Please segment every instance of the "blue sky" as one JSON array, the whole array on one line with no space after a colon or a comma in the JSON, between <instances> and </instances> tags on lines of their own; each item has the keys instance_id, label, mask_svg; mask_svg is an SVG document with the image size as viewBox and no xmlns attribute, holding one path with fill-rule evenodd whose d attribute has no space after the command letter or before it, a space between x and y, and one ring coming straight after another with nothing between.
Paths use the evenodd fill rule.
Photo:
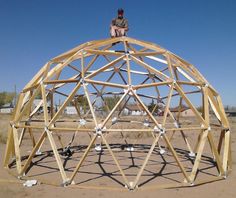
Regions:
<instances>
[{"instance_id":1,"label":"blue sky","mask_svg":"<svg viewBox=\"0 0 236 198\"><path fill-rule=\"evenodd\" d=\"M0 91L13 91L15 83L17 86L17 91L20 91L24 86L42 66L46 62L57 55L70 49L82 43L92 40L97 40L109 37L109 26L111 19L115 17L117 8L121 7L124 8L126 17L129 21L130 30L127 36L156 43L178 55L192 63L206 78L216 89L221 94L224 105L232 105L236 106L236 63L235 59L236 47L236 1L232 0L200 0L196 1L192 0L177 0L167 1L149 0L145 1L125 0L113 1L115 0L89 0L85 1L65 0L0 0L0 66L1 70L0 85Z\"/></svg>"}]
</instances>

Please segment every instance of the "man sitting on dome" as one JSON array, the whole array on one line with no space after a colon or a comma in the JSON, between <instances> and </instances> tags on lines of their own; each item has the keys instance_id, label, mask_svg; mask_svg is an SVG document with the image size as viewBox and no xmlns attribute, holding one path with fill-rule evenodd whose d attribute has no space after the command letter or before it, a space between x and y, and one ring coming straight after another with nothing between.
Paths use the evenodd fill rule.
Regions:
<instances>
[{"instance_id":1,"label":"man sitting on dome","mask_svg":"<svg viewBox=\"0 0 236 198\"><path fill-rule=\"evenodd\" d=\"M110 28L110 34L112 38L115 37L127 36L126 35L127 30L128 32L128 20L123 17L124 13L124 10L122 9L118 9L118 17L112 20Z\"/></svg>"}]
</instances>

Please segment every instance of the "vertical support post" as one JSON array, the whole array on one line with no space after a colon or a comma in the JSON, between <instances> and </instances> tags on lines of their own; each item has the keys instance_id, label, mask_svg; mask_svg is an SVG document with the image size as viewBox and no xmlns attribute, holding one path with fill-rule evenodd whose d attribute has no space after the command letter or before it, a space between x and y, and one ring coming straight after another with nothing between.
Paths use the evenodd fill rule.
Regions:
<instances>
[{"instance_id":1,"label":"vertical support post","mask_svg":"<svg viewBox=\"0 0 236 198\"><path fill-rule=\"evenodd\" d=\"M204 147L208 134L208 130L204 130L202 133L201 137L200 135L198 150L197 148L197 155L195 159L194 163L190 176L189 176L191 183L193 183L195 179L196 175L201 159L201 158L203 151Z\"/></svg>"},{"instance_id":2,"label":"vertical support post","mask_svg":"<svg viewBox=\"0 0 236 198\"><path fill-rule=\"evenodd\" d=\"M229 157L230 147L230 130L227 130L225 133L224 144L223 159L223 167L225 174L225 176L227 176L228 164Z\"/></svg>"},{"instance_id":3,"label":"vertical support post","mask_svg":"<svg viewBox=\"0 0 236 198\"><path fill-rule=\"evenodd\" d=\"M54 99L53 90L55 89L52 89L52 90L49 95L50 95L50 108L51 120L53 118L54 114Z\"/></svg>"},{"instance_id":4,"label":"vertical support post","mask_svg":"<svg viewBox=\"0 0 236 198\"><path fill-rule=\"evenodd\" d=\"M170 74L170 75L173 79L174 77L171 61L170 56L168 52L164 55L166 55L166 59L168 64L167 63L168 67Z\"/></svg>"},{"instance_id":5,"label":"vertical support post","mask_svg":"<svg viewBox=\"0 0 236 198\"><path fill-rule=\"evenodd\" d=\"M200 133L200 138L197 140L200 141L196 144L198 144L197 151L197 155L195 159L191 174L190 173L190 177L189 177L192 183L194 182L197 172L201 159L202 155L206 140L208 136L209 132L209 111L208 94L208 90L207 86L206 86L202 88L203 96L203 108L204 106L203 113L203 117L205 121L205 127L208 127L208 129L203 131L201 135Z\"/></svg>"},{"instance_id":6,"label":"vertical support post","mask_svg":"<svg viewBox=\"0 0 236 198\"><path fill-rule=\"evenodd\" d=\"M11 126L9 126L8 129L8 133L7 140L6 149L5 153L4 160L3 164L6 169L8 166L8 165L10 158L14 151L14 147L13 134L13 130Z\"/></svg>"},{"instance_id":7,"label":"vertical support post","mask_svg":"<svg viewBox=\"0 0 236 198\"><path fill-rule=\"evenodd\" d=\"M143 162L142 166L137 175L133 183L132 189L133 188L135 188L143 172L143 171L147 164L155 147L158 142L159 138L160 138L161 134L158 134L154 140L150 149L146 157L144 162Z\"/></svg>"},{"instance_id":8,"label":"vertical support post","mask_svg":"<svg viewBox=\"0 0 236 198\"><path fill-rule=\"evenodd\" d=\"M14 126L12 128L13 132L14 144L15 149L15 153L16 161L18 175L21 171L21 158L19 144L19 142L17 130Z\"/></svg>"},{"instance_id":9,"label":"vertical support post","mask_svg":"<svg viewBox=\"0 0 236 198\"><path fill-rule=\"evenodd\" d=\"M6 148L4 159L4 167L7 167L10 159L11 155L15 154L14 141L13 132L13 128L14 127L10 126L8 128L8 136ZM17 103L15 107L14 113L13 114L12 119L15 120L16 115L18 115L21 109L22 103L24 96L24 94L22 93L20 93Z\"/></svg>"},{"instance_id":10,"label":"vertical support post","mask_svg":"<svg viewBox=\"0 0 236 198\"><path fill-rule=\"evenodd\" d=\"M170 103L172 96L173 89L174 85L172 84L171 84L169 92L167 101L164 113L163 120L163 124L162 122L163 126L164 127L165 127L167 116L169 111Z\"/></svg>"},{"instance_id":11,"label":"vertical support post","mask_svg":"<svg viewBox=\"0 0 236 198\"><path fill-rule=\"evenodd\" d=\"M43 103L44 116L45 124L45 130L47 134L47 136L51 145L53 152L57 162L57 164L59 168L63 181L64 185L68 180L68 179L65 172L64 167L63 167L61 159L57 150L56 145L54 141L53 137L51 133L53 132L49 131L48 126L49 122L48 117L47 100L45 90L44 84L42 82L41 87L41 88Z\"/></svg>"},{"instance_id":12,"label":"vertical support post","mask_svg":"<svg viewBox=\"0 0 236 198\"><path fill-rule=\"evenodd\" d=\"M83 55L84 51L82 49L81 54L81 76L83 80L85 76L84 62L84 53Z\"/></svg>"}]
</instances>

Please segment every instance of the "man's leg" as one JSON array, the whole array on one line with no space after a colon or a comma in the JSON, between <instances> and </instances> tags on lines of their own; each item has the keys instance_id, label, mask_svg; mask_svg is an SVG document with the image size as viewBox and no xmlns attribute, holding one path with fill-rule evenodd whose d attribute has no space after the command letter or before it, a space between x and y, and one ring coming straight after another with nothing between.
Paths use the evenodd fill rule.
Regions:
<instances>
[{"instance_id":1,"label":"man's leg","mask_svg":"<svg viewBox=\"0 0 236 198\"><path fill-rule=\"evenodd\" d=\"M125 29L123 28L121 28L120 31L121 36L125 36Z\"/></svg>"},{"instance_id":2,"label":"man's leg","mask_svg":"<svg viewBox=\"0 0 236 198\"><path fill-rule=\"evenodd\" d=\"M117 36L121 37L124 36L125 36L125 29L124 28L121 28L117 29Z\"/></svg>"},{"instance_id":3,"label":"man's leg","mask_svg":"<svg viewBox=\"0 0 236 198\"><path fill-rule=\"evenodd\" d=\"M116 31L115 26L111 26L110 29L110 36L112 37L116 37Z\"/></svg>"}]
</instances>

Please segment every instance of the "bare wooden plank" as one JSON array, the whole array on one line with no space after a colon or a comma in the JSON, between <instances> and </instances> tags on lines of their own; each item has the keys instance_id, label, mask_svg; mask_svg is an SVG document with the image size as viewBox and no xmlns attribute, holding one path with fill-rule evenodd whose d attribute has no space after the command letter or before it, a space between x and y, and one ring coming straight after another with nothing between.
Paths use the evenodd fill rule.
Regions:
<instances>
[{"instance_id":1,"label":"bare wooden plank","mask_svg":"<svg viewBox=\"0 0 236 198\"><path fill-rule=\"evenodd\" d=\"M67 83L77 83L80 81L77 79L61 79L59 80L48 80L44 81L44 84L52 84Z\"/></svg>"},{"instance_id":2,"label":"bare wooden plank","mask_svg":"<svg viewBox=\"0 0 236 198\"><path fill-rule=\"evenodd\" d=\"M17 172L20 173L21 171L21 157L19 145L19 142L17 130L13 125L12 129L13 127L13 134L14 142L15 154L16 160Z\"/></svg>"},{"instance_id":3,"label":"bare wooden plank","mask_svg":"<svg viewBox=\"0 0 236 198\"><path fill-rule=\"evenodd\" d=\"M41 84L41 88L43 103L43 108L45 124L45 130L54 154L58 167L60 171L61 176L63 180L63 183L67 182L68 180L60 157L55 143L52 135L48 128L49 121L48 116L47 101L44 84Z\"/></svg>"},{"instance_id":4,"label":"bare wooden plank","mask_svg":"<svg viewBox=\"0 0 236 198\"><path fill-rule=\"evenodd\" d=\"M143 84L137 85L132 86L134 90L143 88L156 87L156 86L169 85L173 82L171 81L167 81L165 82L156 82L147 84Z\"/></svg>"},{"instance_id":5,"label":"bare wooden plank","mask_svg":"<svg viewBox=\"0 0 236 198\"><path fill-rule=\"evenodd\" d=\"M127 88L128 85L119 84L115 83L111 83L102 81L93 80L89 79L85 79L85 83L86 82L94 84L102 85L112 87L119 88L123 88L123 89Z\"/></svg>"},{"instance_id":6,"label":"bare wooden plank","mask_svg":"<svg viewBox=\"0 0 236 198\"><path fill-rule=\"evenodd\" d=\"M183 81L177 80L179 81L175 81L179 84L188 85L200 86L204 86L206 84L199 82L191 82Z\"/></svg>"},{"instance_id":7,"label":"bare wooden plank","mask_svg":"<svg viewBox=\"0 0 236 198\"><path fill-rule=\"evenodd\" d=\"M163 54L163 50L162 52L155 51L147 52L140 52L136 51L138 52L130 52L130 54L132 54L134 56L153 56Z\"/></svg>"},{"instance_id":8,"label":"bare wooden plank","mask_svg":"<svg viewBox=\"0 0 236 198\"><path fill-rule=\"evenodd\" d=\"M197 154L196 158L195 159L193 167L190 175L189 178L192 183L194 182L197 171L201 160L201 158L205 144L208 134L208 130L204 130L203 133L200 138L199 143L200 143L198 147Z\"/></svg>"},{"instance_id":9,"label":"bare wooden plank","mask_svg":"<svg viewBox=\"0 0 236 198\"><path fill-rule=\"evenodd\" d=\"M14 122L18 122L25 114L26 113L28 112L31 107L32 103L36 96L39 92L40 88L40 86L38 86L38 87L30 98L27 104L22 107L22 111L15 115L17 116L14 118Z\"/></svg>"},{"instance_id":10,"label":"bare wooden plank","mask_svg":"<svg viewBox=\"0 0 236 198\"><path fill-rule=\"evenodd\" d=\"M165 127L167 116L170 111L169 112L170 103L172 96L174 86L172 83L169 91L168 98L166 104L165 111L164 109L163 122L162 123L163 127Z\"/></svg>"},{"instance_id":11,"label":"bare wooden plank","mask_svg":"<svg viewBox=\"0 0 236 198\"><path fill-rule=\"evenodd\" d=\"M216 147L215 142L214 144L213 136L211 131L210 130L208 134L208 138L213 154L215 157L218 169L219 169L220 175L223 175L224 171L221 159Z\"/></svg>"},{"instance_id":12,"label":"bare wooden plank","mask_svg":"<svg viewBox=\"0 0 236 198\"><path fill-rule=\"evenodd\" d=\"M229 127L227 119L223 113L222 109L212 93L212 92L209 88L208 93L208 95L211 106L215 114L219 120L221 123L222 121L223 126L227 128L228 127Z\"/></svg>"},{"instance_id":13,"label":"bare wooden plank","mask_svg":"<svg viewBox=\"0 0 236 198\"><path fill-rule=\"evenodd\" d=\"M13 130L11 126L8 127L8 132L7 141L5 153L4 157L4 161L3 163L4 167L8 167L8 165L9 161L14 149L13 133Z\"/></svg>"},{"instance_id":14,"label":"bare wooden plank","mask_svg":"<svg viewBox=\"0 0 236 198\"><path fill-rule=\"evenodd\" d=\"M51 126L61 113L65 108L66 106L72 99L78 90L81 86L81 83L78 83L75 87L71 92L68 97L64 102L60 108L58 110L54 116L51 120L49 124L49 126Z\"/></svg>"},{"instance_id":15,"label":"bare wooden plank","mask_svg":"<svg viewBox=\"0 0 236 198\"><path fill-rule=\"evenodd\" d=\"M126 41L128 41L128 43L139 45L149 49L164 53L166 52L166 50L157 45L153 43L150 43L138 40L128 37L126 37Z\"/></svg>"},{"instance_id":16,"label":"bare wooden plank","mask_svg":"<svg viewBox=\"0 0 236 198\"><path fill-rule=\"evenodd\" d=\"M157 143L158 142L161 135L162 134L158 134L155 138L152 144L150 149L149 150L147 155L138 173L134 181L133 180L133 184L132 188L135 188L138 182L139 181L142 174L150 158Z\"/></svg>"},{"instance_id":17,"label":"bare wooden plank","mask_svg":"<svg viewBox=\"0 0 236 198\"><path fill-rule=\"evenodd\" d=\"M190 184L191 181L187 174L187 173L184 167L180 161L176 152L170 142L167 136L166 135L165 133L163 136L166 143L168 147L173 155L173 156L177 163L187 182L189 182Z\"/></svg>"},{"instance_id":18,"label":"bare wooden plank","mask_svg":"<svg viewBox=\"0 0 236 198\"><path fill-rule=\"evenodd\" d=\"M191 109L192 109L196 116L199 120L200 122L204 124L204 126L207 126L207 124L205 120L203 118L199 113L198 111L190 101L184 93L180 86L179 86L176 82L175 87L186 102Z\"/></svg>"},{"instance_id":19,"label":"bare wooden plank","mask_svg":"<svg viewBox=\"0 0 236 198\"><path fill-rule=\"evenodd\" d=\"M60 55L59 55L51 60L54 62L59 62L72 56L77 52L82 49L87 47L92 46L98 43L102 43L107 40L110 40L111 39L106 39L106 40L102 40L94 41L87 42L76 47Z\"/></svg>"},{"instance_id":20,"label":"bare wooden plank","mask_svg":"<svg viewBox=\"0 0 236 198\"><path fill-rule=\"evenodd\" d=\"M95 76L99 73L102 72L112 66L115 65L115 64L123 59L125 55L120 57L119 57L116 59L110 62L104 66L102 67L90 74L85 77L86 79L91 78Z\"/></svg>"},{"instance_id":21,"label":"bare wooden plank","mask_svg":"<svg viewBox=\"0 0 236 198\"><path fill-rule=\"evenodd\" d=\"M120 165L113 152L105 138L103 134L101 134L102 139L108 149L108 150L117 166L120 172L125 183L124 185L128 185L126 186L130 187L130 185L127 179L125 174Z\"/></svg>"},{"instance_id":22,"label":"bare wooden plank","mask_svg":"<svg viewBox=\"0 0 236 198\"><path fill-rule=\"evenodd\" d=\"M166 58L168 65L168 69L170 73L170 75L172 78L173 80L174 78L174 77L172 65L171 60L169 54L170 53L165 53Z\"/></svg>"},{"instance_id":23,"label":"bare wooden plank","mask_svg":"<svg viewBox=\"0 0 236 198\"><path fill-rule=\"evenodd\" d=\"M34 84L38 83L40 79L41 79L44 74L45 70L47 70L48 66L49 65L52 63L48 62L39 70L39 72L30 80L29 84L28 82L27 84L24 88L23 90L25 90L29 88L30 87L34 86Z\"/></svg>"},{"instance_id":24,"label":"bare wooden plank","mask_svg":"<svg viewBox=\"0 0 236 198\"><path fill-rule=\"evenodd\" d=\"M113 50L99 50L89 49L84 50L88 53L92 54L101 55L120 56L124 55L126 53L118 52L117 52Z\"/></svg>"},{"instance_id":25,"label":"bare wooden plank","mask_svg":"<svg viewBox=\"0 0 236 198\"><path fill-rule=\"evenodd\" d=\"M20 175L23 175L29 166L32 161L32 160L35 155L35 154L41 146L46 136L46 132L44 131L41 135L38 141L35 145L30 154L21 170Z\"/></svg>"},{"instance_id":26,"label":"bare wooden plank","mask_svg":"<svg viewBox=\"0 0 236 198\"><path fill-rule=\"evenodd\" d=\"M74 178L76 175L81 166L88 154L91 148L94 144L95 140L97 139L97 135L94 135L91 141L86 149L84 153L80 159L80 160L73 172L68 181L70 184L74 179Z\"/></svg>"},{"instance_id":27,"label":"bare wooden plank","mask_svg":"<svg viewBox=\"0 0 236 198\"><path fill-rule=\"evenodd\" d=\"M149 71L154 73L158 76L159 76L164 79L167 80L171 80L168 76L163 73L162 73L159 71L155 69L146 63L142 61L131 55L130 54L131 59L132 59L138 64L142 66Z\"/></svg>"},{"instance_id":28,"label":"bare wooden plank","mask_svg":"<svg viewBox=\"0 0 236 198\"><path fill-rule=\"evenodd\" d=\"M225 174L225 176L227 176L228 166L228 162L229 156L230 146L229 148L230 144L230 130L227 130L225 133L224 144L223 159L223 167Z\"/></svg>"}]
</instances>

